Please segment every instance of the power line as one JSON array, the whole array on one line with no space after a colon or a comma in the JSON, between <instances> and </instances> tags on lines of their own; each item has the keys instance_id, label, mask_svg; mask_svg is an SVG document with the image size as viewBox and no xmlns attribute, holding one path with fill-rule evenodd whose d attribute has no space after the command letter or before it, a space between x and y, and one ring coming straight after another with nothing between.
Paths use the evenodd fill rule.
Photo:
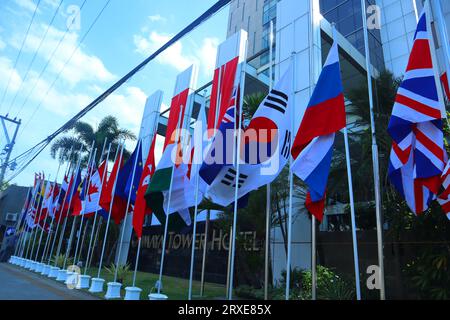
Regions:
<instances>
[{"instance_id":1,"label":"power line","mask_svg":"<svg viewBox=\"0 0 450 320\"><path fill-rule=\"evenodd\" d=\"M38 53L40 50L46 38L51 26L52 26L61 6L64 0L61 0L57 8L56 9L54 14L48 26L42 39L41 40L39 45L37 49L34 54L34 55L29 64L26 72L22 82L13 99L7 112L8 113L10 112L14 105L19 93L21 90L27 78L32 66L33 65ZM20 113L20 111L16 114Z\"/></svg>"},{"instance_id":2,"label":"power line","mask_svg":"<svg viewBox=\"0 0 450 320\"><path fill-rule=\"evenodd\" d=\"M22 134L24 131L24 129L26 129L39 109L40 109L43 103L50 92L53 88L65 69L75 54L78 50L80 46L84 41L97 22L109 4L111 0L107 0L106 2L91 24L90 26L79 42L78 44L69 57L56 77L39 103L35 108L29 119L23 128L21 132Z\"/></svg>"},{"instance_id":3,"label":"power line","mask_svg":"<svg viewBox=\"0 0 450 320\"><path fill-rule=\"evenodd\" d=\"M16 68L21 55L25 44L29 34L31 27L33 23L39 6L42 0L38 0L38 2L35 7L30 23L27 29L26 34L22 43L18 54L16 57L14 65L12 70L11 71L9 78L0 103L0 109L2 108L5 98L10 86L12 78L13 73Z\"/></svg>"},{"instance_id":4,"label":"power line","mask_svg":"<svg viewBox=\"0 0 450 320\"><path fill-rule=\"evenodd\" d=\"M24 165L19 167L8 179L8 182L18 176L57 136L67 130L71 129L73 125L94 108L146 66L163 52L186 35L191 32L204 22L208 20L224 7L229 4L232 0L218 0L215 4L166 43L113 85L72 118L52 134L40 142L11 161L29 159Z\"/></svg>"},{"instance_id":5,"label":"power line","mask_svg":"<svg viewBox=\"0 0 450 320\"><path fill-rule=\"evenodd\" d=\"M63 35L60 39L57 45L54 49L47 62L43 69L41 71L34 84L32 88L29 92L21 106L17 115L18 116L23 109L30 98L32 94L36 88L40 80L47 69L50 63L70 30L70 27L74 22L76 17L74 17L70 26L67 27L67 28ZM87 1L88 0L84 0L84 1L80 7L80 13Z\"/></svg>"}]
</instances>

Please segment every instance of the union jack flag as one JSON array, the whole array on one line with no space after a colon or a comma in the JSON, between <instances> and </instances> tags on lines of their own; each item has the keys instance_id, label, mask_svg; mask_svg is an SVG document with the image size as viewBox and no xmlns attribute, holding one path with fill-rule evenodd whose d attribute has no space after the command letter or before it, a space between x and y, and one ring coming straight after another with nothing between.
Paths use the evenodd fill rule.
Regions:
<instances>
[{"instance_id":1,"label":"union jack flag","mask_svg":"<svg viewBox=\"0 0 450 320\"><path fill-rule=\"evenodd\" d=\"M442 125L442 102L439 98L436 78L431 54L427 21L425 10L420 17L414 39L413 47L403 81L398 91L388 129L389 133L393 140L389 168L389 177L392 184L405 200L414 214L420 214L427 210L431 202L436 198L440 188L441 178L447 159L444 147Z\"/></svg>"},{"instance_id":2,"label":"union jack flag","mask_svg":"<svg viewBox=\"0 0 450 320\"><path fill-rule=\"evenodd\" d=\"M440 196L439 195L438 201L442 208L444 212L447 216L450 221L450 162L449 162L446 167L443 174L441 179L442 183L443 191Z\"/></svg>"}]
</instances>

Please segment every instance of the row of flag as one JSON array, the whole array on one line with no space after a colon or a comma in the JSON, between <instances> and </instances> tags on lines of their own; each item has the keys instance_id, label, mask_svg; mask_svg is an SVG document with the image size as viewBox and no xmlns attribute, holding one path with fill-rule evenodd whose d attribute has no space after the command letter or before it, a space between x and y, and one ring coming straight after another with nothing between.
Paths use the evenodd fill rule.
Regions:
<instances>
[{"instance_id":1,"label":"row of flag","mask_svg":"<svg viewBox=\"0 0 450 320\"><path fill-rule=\"evenodd\" d=\"M244 129L240 106L241 85L238 60L232 59L227 65L227 72L214 74L222 79L222 87L213 91L207 124L205 111L203 107L195 126L194 139L181 135L182 129L190 125L185 120L188 110L189 90L185 89L176 94L172 102L162 157L156 168L155 163L156 132L149 150L142 150L141 140L128 161L124 162L121 156L116 158L109 176L107 160L98 165L91 162L82 179L82 170L78 168L65 176L61 185L47 181L43 174L36 175L34 185L28 194L23 217L27 227L48 229L47 216L60 222L68 215L89 217L96 213L108 219L109 211L115 223L119 224L128 212L133 212L133 228L140 239L145 216L153 213L163 225L169 216L169 225L174 228L191 224L190 208L207 198L217 204L227 206L234 202L236 187L240 207L245 206L249 193L273 181L291 159L291 169L308 187L306 207L319 221L323 219L328 178L332 160L336 133L346 127L345 103L340 68L338 46L333 43L314 91L306 108L300 126L294 129L294 68L291 64L261 104L253 117ZM431 53L426 11L420 16L406 73L398 91L388 130L393 141L389 169L389 177L392 184L415 214L420 214L428 209L432 201L437 199L450 219L450 166L444 144L442 127L443 109ZM237 140L217 139L229 130L244 132L251 129L260 132L264 130L276 130L277 134L243 140L240 148L239 171L236 157L226 157L219 164L211 160L220 152L226 155L229 149L237 150ZM249 161L249 149L268 155ZM216 129L206 144L202 138L207 129ZM275 157L279 161L274 169L265 170ZM195 190L195 180L200 179L199 189ZM223 93L219 102L217 90ZM142 154L148 154L144 165ZM187 155L191 162L183 161Z\"/></svg>"}]
</instances>

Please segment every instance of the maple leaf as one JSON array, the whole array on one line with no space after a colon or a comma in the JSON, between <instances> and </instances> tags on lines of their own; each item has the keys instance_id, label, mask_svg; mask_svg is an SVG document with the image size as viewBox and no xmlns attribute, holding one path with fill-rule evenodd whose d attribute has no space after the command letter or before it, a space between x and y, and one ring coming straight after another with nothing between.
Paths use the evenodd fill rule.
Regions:
<instances>
[{"instance_id":1,"label":"maple leaf","mask_svg":"<svg viewBox=\"0 0 450 320\"><path fill-rule=\"evenodd\" d=\"M88 189L88 193L89 201L91 201L91 197L90 197L91 195L99 192L99 190L97 186L95 185L90 184Z\"/></svg>"}]
</instances>

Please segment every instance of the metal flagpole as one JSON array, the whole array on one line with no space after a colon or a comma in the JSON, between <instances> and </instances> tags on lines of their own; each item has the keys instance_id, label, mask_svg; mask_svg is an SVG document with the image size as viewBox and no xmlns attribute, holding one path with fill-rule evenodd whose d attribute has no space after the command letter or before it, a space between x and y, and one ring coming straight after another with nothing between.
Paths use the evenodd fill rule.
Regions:
<instances>
[{"instance_id":1,"label":"metal flagpole","mask_svg":"<svg viewBox=\"0 0 450 320\"><path fill-rule=\"evenodd\" d=\"M266 185L266 229L265 252L265 268L264 291L264 300L268 300L269 276L269 258L270 244L269 246L270 239L271 217L272 210L271 203L271 185L270 183ZM270 22L270 37L269 58L270 62L269 69L269 91L271 91L273 87L273 57L274 35L274 28L273 19Z\"/></svg>"},{"instance_id":2,"label":"metal flagpole","mask_svg":"<svg viewBox=\"0 0 450 320\"><path fill-rule=\"evenodd\" d=\"M80 243L81 238L83 238L82 233L85 217L85 205L84 205L81 211L81 219L79 229L77 233L78 234L77 239L75 250L74 259L74 265L77 265L79 261L78 259L78 255L79 249L81 252ZM92 168L96 161L95 161L97 153L97 149L96 147L90 160L88 163L87 172L86 182L85 186L86 188L84 196L85 196L85 198L89 188L92 175ZM84 202L87 200L85 199L82 201Z\"/></svg>"},{"instance_id":3,"label":"metal flagpole","mask_svg":"<svg viewBox=\"0 0 450 320\"><path fill-rule=\"evenodd\" d=\"M119 169L116 175L114 183L111 194L111 199L108 217L106 227L105 225L105 230L100 259L97 278L100 278L103 262L104 255L105 251L108 232L111 219L111 217L114 201L114 196L116 188L117 180L119 173L120 169L120 165L119 165ZM122 162L123 152L125 141L123 141L121 146L117 149L115 157L114 164L117 160L118 155L119 157L119 164L121 164Z\"/></svg>"},{"instance_id":4,"label":"metal flagpole","mask_svg":"<svg viewBox=\"0 0 450 320\"><path fill-rule=\"evenodd\" d=\"M50 225L49 230L45 244L44 249L44 253L42 257L41 262L42 263L46 260L48 252L50 248L50 241L53 237L52 231L54 223L56 213L54 209L54 204L58 205L60 199L62 188L60 188L56 201L51 204L51 211L53 214ZM71 164L69 160L68 162L63 179L63 183L61 185L64 183L64 180L68 173L69 172ZM71 154L73 149L73 147L72 146L68 154ZM56 188L57 184L56 179L55 182L54 188ZM55 239L57 230L55 230L54 235ZM50 262L50 257L48 260L48 265Z\"/></svg>"},{"instance_id":5,"label":"metal flagpole","mask_svg":"<svg viewBox=\"0 0 450 320\"><path fill-rule=\"evenodd\" d=\"M98 209L99 204L98 204L95 212L92 229L89 243L88 247L88 251L86 259L86 263L84 273L85 276L87 274L88 264L90 258L92 242L94 234L96 223L96 222L98 215L99 207ZM99 191L99 201L100 203L100 198L107 174L107 166L111 149L111 144L110 142L108 149L105 159L103 159L105 162L105 169L103 173L103 175L101 179L101 183ZM105 142L106 144L106 140L105 138ZM102 156L103 158L103 154L102 152Z\"/></svg>"},{"instance_id":6,"label":"metal flagpole","mask_svg":"<svg viewBox=\"0 0 450 320\"><path fill-rule=\"evenodd\" d=\"M360 278L359 265L359 260L357 240L355 211L354 200L351 165L350 150L349 146L348 133L347 125L343 130L344 135L345 149L346 157L347 175L348 179L349 195L351 216L352 234L353 252L354 260L355 280L357 300L361 300ZM333 41L337 41L335 23L332 26L333 37Z\"/></svg>"},{"instance_id":7,"label":"metal flagpole","mask_svg":"<svg viewBox=\"0 0 450 320\"><path fill-rule=\"evenodd\" d=\"M138 240L138 247L135 260L135 265L133 277L133 287L135 287L136 282L136 278L139 261L140 254L141 248L141 236ZM157 134L157 130L159 122L159 117L158 115L155 119L155 121L153 129L151 143L153 143L153 141L155 138ZM148 152L148 157L150 157L150 151L152 147L152 145L150 145L149 154ZM141 186L140 184L139 189Z\"/></svg>"},{"instance_id":8,"label":"metal flagpole","mask_svg":"<svg viewBox=\"0 0 450 320\"><path fill-rule=\"evenodd\" d=\"M349 192L350 206L351 216L353 248L354 263L355 275L355 279L357 300L361 300L360 276L359 267L359 259L357 239L356 228L355 210L354 203L353 187L352 178L351 166L349 145L348 136L348 131L346 126L344 129L344 134L346 154L346 160L348 179Z\"/></svg>"},{"instance_id":9,"label":"metal flagpole","mask_svg":"<svg viewBox=\"0 0 450 320\"><path fill-rule=\"evenodd\" d=\"M44 216L43 222L43 226L40 233L38 244L34 259L33 261L37 262L38 260L38 256L40 249L42 239L44 231L45 231L45 225L48 213L45 213ZM41 206L41 218L42 216L42 208L44 204L45 199L44 198ZM58 166L57 175L58 175L60 167L60 163ZM40 219L39 217L38 228L40 224ZM48 182L50 185L50 189L51 187L51 182L49 181ZM45 191L43 196L44 197L45 197ZM56 182L56 179L55 180Z\"/></svg>"},{"instance_id":10,"label":"metal flagpole","mask_svg":"<svg viewBox=\"0 0 450 320\"><path fill-rule=\"evenodd\" d=\"M131 203L131 201L132 191L137 192L137 190L133 190L134 188L134 184L136 169L138 162L139 155L137 155L133 165L133 169L132 174L130 187L125 214L122 224L122 228L120 240L119 247L116 260L116 265L114 277L114 281L112 282L117 282L118 270L119 265L121 256L121 252L123 241L126 226L128 215L128 209ZM142 152L141 148L142 142L141 138L138 142L137 148L138 152ZM140 179L140 177L137 178Z\"/></svg>"},{"instance_id":11,"label":"metal flagpole","mask_svg":"<svg viewBox=\"0 0 450 320\"><path fill-rule=\"evenodd\" d=\"M32 241L31 240L35 234L36 232L36 225L34 221L38 214L38 209L41 202L41 198L38 198L36 203L36 199L42 190L42 188L44 184L44 180L39 179L39 184L35 192L35 196L33 202L33 208L35 204L36 204L36 208L35 214L31 218L31 214L30 217L33 221L33 225L34 225L31 231L30 230L30 235L27 242L26 246L26 250L25 257L27 260L31 260L30 249ZM33 245L34 247L34 242Z\"/></svg>"},{"instance_id":12,"label":"metal flagpole","mask_svg":"<svg viewBox=\"0 0 450 320\"><path fill-rule=\"evenodd\" d=\"M36 262L39 261L38 256L39 249L41 246L42 237L43 237L45 230L45 226L47 222L47 220L50 214L50 209L52 209L53 204L49 204L46 212L44 218L44 225L41 232L41 236L39 238L38 252L36 252ZM59 172L61 168L62 163L60 162L58 165L58 170L56 171L55 182L53 182L53 188L51 184L50 185L50 193L49 197L53 195L53 191L55 188L58 180ZM41 260L41 264L44 259L45 251L46 247L44 245L44 250L42 251ZM48 229L48 233L50 234L51 230L52 229ZM45 198L45 193L44 196ZM53 202L53 197L52 200ZM48 240L48 235L47 238Z\"/></svg>"},{"instance_id":13,"label":"metal flagpole","mask_svg":"<svg viewBox=\"0 0 450 320\"><path fill-rule=\"evenodd\" d=\"M72 226L70 234L68 243L67 244L65 255L64 265L63 269L65 269L68 257L72 248L72 243L76 225L77 224L78 216L75 216L72 222ZM95 142L95 140L92 142L90 150L87 164L88 166L88 174L89 172L89 168L94 148ZM80 156L79 163L77 172L74 181L76 182L77 177L79 172L78 170L81 170L81 154ZM70 207L73 199L73 195L70 201L68 211L69 213ZM76 264L75 258L77 253L75 252L73 263ZM76 188L80 187L74 185L75 189Z\"/></svg>"},{"instance_id":14,"label":"metal flagpole","mask_svg":"<svg viewBox=\"0 0 450 320\"><path fill-rule=\"evenodd\" d=\"M289 166L289 198L288 221L288 240L286 272L286 282L285 299L288 300L290 299L290 283L291 273L292 239L292 222L293 200L293 189L294 175L292 169L293 159L291 155ZM297 77L295 76L296 68L295 57L296 53L292 51L291 58L291 62L293 66L294 74L293 84L292 89L292 105L296 106L295 105L296 95L296 81ZM294 134L294 117L292 117L291 122L291 130ZM295 35L295 29L294 32Z\"/></svg>"},{"instance_id":15,"label":"metal flagpole","mask_svg":"<svg viewBox=\"0 0 450 320\"><path fill-rule=\"evenodd\" d=\"M205 224L204 237L204 242L202 260L201 278L200 289L200 297L203 297L204 293L205 281L206 259L207 251L208 236L210 220L210 211L208 208L207 212Z\"/></svg>"},{"instance_id":16,"label":"metal flagpole","mask_svg":"<svg viewBox=\"0 0 450 320\"><path fill-rule=\"evenodd\" d=\"M229 236L228 252L227 269L226 289L226 299L230 298L229 297L230 276L231 258L231 256L232 252L231 252L233 233L233 226L230 225Z\"/></svg>"},{"instance_id":17,"label":"metal flagpole","mask_svg":"<svg viewBox=\"0 0 450 320\"><path fill-rule=\"evenodd\" d=\"M53 239L49 256L48 263L49 264L50 264L52 255L53 255L55 245L61 221L61 217L63 216L63 212L67 199L67 197L71 190L67 190L64 196L64 198L60 208L60 214L58 218L56 232L55 230L55 235ZM72 161L73 151L69 157L70 166L66 176L70 176L70 172L72 171L72 173L74 172L73 167L73 161ZM64 234L65 230L66 221L65 219L64 227L62 231ZM59 245L58 248L58 253L56 256L60 255L59 254ZM81 153L81 148L80 151ZM56 258L55 261L56 263Z\"/></svg>"},{"instance_id":18,"label":"metal flagpole","mask_svg":"<svg viewBox=\"0 0 450 320\"><path fill-rule=\"evenodd\" d=\"M374 104L372 80L372 67L370 57L369 41L367 23L367 17L366 0L361 0L362 14L364 36L366 65L368 88L370 111L371 124L372 142L372 153L373 169L374 181L375 197L376 213L377 235L377 239L378 259L380 274L380 299L385 301L385 285L384 266L383 243L381 196L379 170L379 156L376 138L376 131L374 115Z\"/></svg>"},{"instance_id":19,"label":"metal flagpole","mask_svg":"<svg viewBox=\"0 0 450 320\"><path fill-rule=\"evenodd\" d=\"M26 217L26 212L25 212L27 208L26 207L27 203L26 203L29 197L32 190L31 186L30 188L29 186L25 202L24 203L21 213L21 216L17 224L16 231L17 232L21 229L23 228L25 222L26 222L24 218L23 219L24 213ZM18 256L17 255L21 246L23 235L21 232L18 239L17 238L17 242L15 245L14 256Z\"/></svg>"},{"instance_id":20,"label":"metal flagpole","mask_svg":"<svg viewBox=\"0 0 450 320\"><path fill-rule=\"evenodd\" d=\"M157 287L157 293L160 294L162 285L162 278L164 263L166 243L166 237L167 239L170 211L171 197L173 185L173 180L175 167L175 163L172 164L172 169L169 190L167 207L166 211L166 215L164 231L162 246L161 260L160 267L159 278ZM184 106L181 106L180 109L179 119L177 125L177 129L175 143L178 144L180 139L182 119L182 113Z\"/></svg>"},{"instance_id":21,"label":"metal flagpole","mask_svg":"<svg viewBox=\"0 0 450 320\"><path fill-rule=\"evenodd\" d=\"M101 229L103 220L101 219L99 219L99 224L98 222L97 229L95 235L93 244L91 252L91 254L88 261L87 260L88 266L87 268L89 269L92 264L92 260L94 255L94 252L98 242L99 237L99 233Z\"/></svg>"},{"instance_id":22,"label":"metal flagpole","mask_svg":"<svg viewBox=\"0 0 450 320\"><path fill-rule=\"evenodd\" d=\"M191 252L190 273L189 282L188 296L188 300L192 300L192 287L194 268L195 244L196 235L197 227L198 202L199 184L199 176L198 171L201 164L195 163L197 175L196 173L195 190L195 199L194 220L192 241ZM206 105L206 92L203 97L203 104L201 108L201 114L204 114ZM194 157L194 161L199 160L197 155L198 150L193 152L195 153ZM196 138L194 136L194 149L199 146L195 146ZM201 151L199 152L203 153L203 149L201 145ZM202 131L205 124L202 123ZM201 154L202 158L203 154Z\"/></svg>"},{"instance_id":23,"label":"metal flagpole","mask_svg":"<svg viewBox=\"0 0 450 320\"><path fill-rule=\"evenodd\" d=\"M450 89L450 51L448 35L447 30L447 26L443 12L442 7L442 5L440 1L434 1L435 6L433 6L438 17L436 18L435 16L435 21L438 20L440 32L436 32L440 35L445 58L444 59L445 63L445 67L447 75L447 84ZM431 12L431 7L429 11ZM450 99L450 97L446 98Z\"/></svg>"},{"instance_id":24,"label":"metal flagpole","mask_svg":"<svg viewBox=\"0 0 450 320\"><path fill-rule=\"evenodd\" d=\"M37 199L36 199L42 187L41 184L42 183L40 176L39 177L35 186L34 185L32 199L30 203L31 211L31 213L29 208L26 217L26 219L30 220L31 218L33 219L33 224L34 222L34 218L30 217L36 203ZM28 259L28 256L30 244L33 232L33 228L29 227L27 220L26 222L26 228L30 229L29 234L29 236L24 235L24 237L23 244L21 249L22 253L21 257L27 259Z\"/></svg>"},{"instance_id":25,"label":"metal flagpole","mask_svg":"<svg viewBox=\"0 0 450 320\"><path fill-rule=\"evenodd\" d=\"M44 183L45 188L44 189L44 195L43 195L40 197L38 202L39 214L37 215L38 219L38 223L35 222L36 220L34 217L34 225L35 223L34 229L35 229L34 233L34 237L33 242L30 253L29 259L33 261L34 252L37 236L38 231L39 227L39 222L41 218L43 201L45 199L43 199L45 195L45 191L49 182L48 180L47 183ZM49 177L50 179L50 174Z\"/></svg>"},{"instance_id":26,"label":"metal flagpole","mask_svg":"<svg viewBox=\"0 0 450 320\"><path fill-rule=\"evenodd\" d=\"M243 111L245 84L246 70L247 64L245 60L243 63L240 77L241 77L240 85L241 89L240 93L239 114L238 124L237 129L238 134L237 137L237 149L235 158L236 162L236 183L234 199L235 203L234 204L233 227L232 240L231 254L230 275L230 282L228 290L228 299L232 301L233 287L234 276L235 254L236 239L237 225L238 199L239 185L238 181L240 176L240 165L241 147L242 129L241 131L243 120L242 122ZM245 44L245 52L244 57L248 56L247 55L248 45L248 38ZM235 110L235 118L237 115L236 108Z\"/></svg>"},{"instance_id":27,"label":"metal flagpole","mask_svg":"<svg viewBox=\"0 0 450 320\"><path fill-rule=\"evenodd\" d=\"M81 146L79 151L78 154L78 160L76 166L76 170L71 174L75 173L75 175L72 175L71 180L72 180L72 184L70 190L69 189L67 193L71 195L66 212L66 216L64 222L63 228L61 232L59 240L57 249L56 256L59 256L61 251L62 243L67 225L68 220L69 216L70 208L72 204L72 200L74 191L78 186L75 185L76 181L76 178L80 169L81 159L81 154L83 146ZM65 259L63 269L64 269L66 263L67 255L67 251L66 249ZM56 267L57 265L57 261L55 260L54 266ZM64 204L61 211L63 214L63 210L65 203ZM73 221L72 228L73 229L74 222ZM71 236L73 233L73 231L71 231Z\"/></svg>"}]
</instances>

